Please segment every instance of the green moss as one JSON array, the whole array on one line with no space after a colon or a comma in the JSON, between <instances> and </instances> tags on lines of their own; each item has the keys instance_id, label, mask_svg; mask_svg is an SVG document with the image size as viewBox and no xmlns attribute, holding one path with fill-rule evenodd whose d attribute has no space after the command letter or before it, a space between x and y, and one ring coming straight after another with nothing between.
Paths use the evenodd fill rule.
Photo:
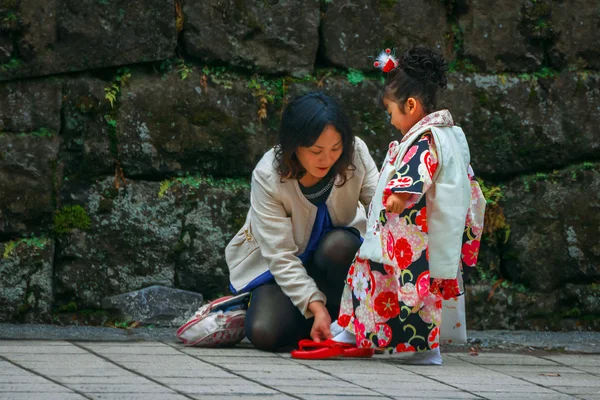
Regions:
<instances>
[{"instance_id":1,"label":"green moss","mask_svg":"<svg viewBox=\"0 0 600 400\"><path fill-rule=\"evenodd\" d=\"M393 8L397 5L398 1L399 0L379 0L379 5L381 9L385 9L389 10Z\"/></svg>"},{"instance_id":2,"label":"green moss","mask_svg":"<svg viewBox=\"0 0 600 400\"><path fill-rule=\"evenodd\" d=\"M54 229L56 233L63 234L67 233L74 229L80 229L85 230L89 228L91 224L90 219L85 209L78 205L73 206L66 206L56 213L54 219Z\"/></svg>"},{"instance_id":3,"label":"green moss","mask_svg":"<svg viewBox=\"0 0 600 400\"><path fill-rule=\"evenodd\" d=\"M361 71L354 69L349 69L348 73L347 74L347 79L350 84L355 85L365 80L365 76L362 71Z\"/></svg>"},{"instance_id":4,"label":"green moss","mask_svg":"<svg viewBox=\"0 0 600 400\"><path fill-rule=\"evenodd\" d=\"M11 58L11 59L8 63L2 64L0 66L0 71L12 71L17 69L21 67L22 65L22 61L16 58Z\"/></svg>"},{"instance_id":5,"label":"green moss","mask_svg":"<svg viewBox=\"0 0 600 400\"><path fill-rule=\"evenodd\" d=\"M5 259L9 258L14 251L20 246L34 247L40 250L42 250L48 245L50 240L46 237L35 237L33 236L29 238L23 238L6 243L3 254L3 258Z\"/></svg>"},{"instance_id":6,"label":"green moss","mask_svg":"<svg viewBox=\"0 0 600 400\"><path fill-rule=\"evenodd\" d=\"M78 310L78 306L76 302L72 301L67 304L59 307L56 310L56 312L62 313L63 312L75 312Z\"/></svg>"},{"instance_id":7,"label":"green moss","mask_svg":"<svg viewBox=\"0 0 600 400\"><path fill-rule=\"evenodd\" d=\"M501 205L501 201L504 197L504 193L505 187L502 185L488 185L483 180L478 179L482 192L486 200L486 206L483 235L494 244L499 239L501 239L503 243L507 243L510 236L510 226L507 222Z\"/></svg>"}]
</instances>

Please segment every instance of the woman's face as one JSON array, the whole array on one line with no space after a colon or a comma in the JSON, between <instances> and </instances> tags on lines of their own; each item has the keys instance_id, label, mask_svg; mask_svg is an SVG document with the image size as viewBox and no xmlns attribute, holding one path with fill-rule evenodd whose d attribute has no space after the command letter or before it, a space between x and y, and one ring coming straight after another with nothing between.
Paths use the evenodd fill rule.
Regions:
<instances>
[{"instance_id":1,"label":"woman's face","mask_svg":"<svg viewBox=\"0 0 600 400\"><path fill-rule=\"evenodd\" d=\"M297 157L300 162L306 171L306 175L299 181L305 186L311 186L319 182L322 178L326 176L333 166L341 156L343 149L342 135L332 126L328 125L321 134L315 143L310 147L299 147L296 152Z\"/></svg>"}]
</instances>

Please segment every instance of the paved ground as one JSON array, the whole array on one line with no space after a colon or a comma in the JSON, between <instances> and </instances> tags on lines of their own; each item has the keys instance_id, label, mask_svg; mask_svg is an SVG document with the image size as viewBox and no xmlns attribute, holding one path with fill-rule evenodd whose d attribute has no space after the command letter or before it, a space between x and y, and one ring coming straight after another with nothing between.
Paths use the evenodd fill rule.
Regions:
<instances>
[{"instance_id":1,"label":"paved ground","mask_svg":"<svg viewBox=\"0 0 600 400\"><path fill-rule=\"evenodd\" d=\"M495 346L477 344L443 349L444 366L410 366L384 356L378 356L369 360L335 360L301 361L291 359L288 354L263 353L245 346L232 349L211 349L185 348L170 338L164 340L126 341L85 341L90 337L74 340L7 340L6 326L0 328L0 353L0 399L47 400L97 399L165 400L186 399L406 399L420 398L451 399L600 399L600 352L579 353L558 351L558 340L546 335L546 350L521 346L503 350ZM533 335L505 332L503 338L520 337L530 341ZM599 334L591 334L587 337L595 340ZM508 345L518 340L504 340Z\"/></svg>"}]
</instances>

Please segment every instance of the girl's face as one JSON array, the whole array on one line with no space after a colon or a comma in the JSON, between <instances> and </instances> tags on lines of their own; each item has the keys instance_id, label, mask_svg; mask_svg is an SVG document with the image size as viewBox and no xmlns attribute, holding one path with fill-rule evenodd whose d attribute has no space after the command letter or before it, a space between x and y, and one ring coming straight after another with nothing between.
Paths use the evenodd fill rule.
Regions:
<instances>
[{"instance_id":1,"label":"girl's face","mask_svg":"<svg viewBox=\"0 0 600 400\"><path fill-rule=\"evenodd\" d=\"M321 134L315 143L310 147L299 147L296 152L297 157L307 173L300 179L300 183L305 186L311 186L319 182L322 178L326 176L333 166L338 160L342 154L343 148L342 136L333 126L328 125Z\"/></svg>"},{"instance_id":2,"label":"girl's face","mask_svg":"<svg viewBox=\"0 0 600 400\"><path fill-rule=\"evenodd\" d=\"M400 105L394 101L384 98L383 102L387 112L391 117L390 121L392 125L404 135L419 121L426 116L421 104L417 99L411 97L405 102L403 111Z\"/></svg>"}]
</instances>

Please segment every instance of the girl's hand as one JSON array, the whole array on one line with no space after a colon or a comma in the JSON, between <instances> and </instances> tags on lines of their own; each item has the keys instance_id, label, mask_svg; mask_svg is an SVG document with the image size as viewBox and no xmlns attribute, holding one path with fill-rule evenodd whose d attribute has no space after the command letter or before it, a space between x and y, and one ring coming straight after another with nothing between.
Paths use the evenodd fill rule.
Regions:
<instances>
[{"instance_id":1,"label":"girl's hand","mask_svg":"<svg viewBox=\"0 0 600 400\"><path fill-rule=\"evenodd\" d=\"M330 331L331 318L327 310L322 302L314 302L309 304L309 308L314 314L314 320L310 335L313 341L320 342L332 338L332 335Z\"/></svg>"},{"instance_id":2,"label":"girl's hand","mask_svg":"<svg viewBox=\"0 0 600 400\"><path fill-rule=\"evenodd\" d=\"M399 193L394 193L389 196L386 202L386 212L391 213L400 214L404 210L406 206L406 202L408 198L408 193L397 194Z\"/></svg>"}]
</instances>

